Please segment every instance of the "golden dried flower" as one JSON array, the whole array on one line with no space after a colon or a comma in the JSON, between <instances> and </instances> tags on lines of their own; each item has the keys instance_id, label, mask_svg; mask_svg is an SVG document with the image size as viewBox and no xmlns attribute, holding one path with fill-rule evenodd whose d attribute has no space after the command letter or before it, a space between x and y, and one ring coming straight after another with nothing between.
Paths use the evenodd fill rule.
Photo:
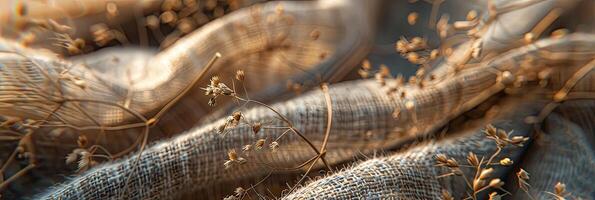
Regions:
<instances>
[{"instance_id":1,"label":"golden dried flower","mask_svg":"<svg viewBox=\"0 0 595 200\"><path fill-rule=\"evenodd\" d=\"M505 158L499 161L500 165L507 166L512 165L513 163L513 161L512 160L508 158Z\"/></svg>"}]
</instances>

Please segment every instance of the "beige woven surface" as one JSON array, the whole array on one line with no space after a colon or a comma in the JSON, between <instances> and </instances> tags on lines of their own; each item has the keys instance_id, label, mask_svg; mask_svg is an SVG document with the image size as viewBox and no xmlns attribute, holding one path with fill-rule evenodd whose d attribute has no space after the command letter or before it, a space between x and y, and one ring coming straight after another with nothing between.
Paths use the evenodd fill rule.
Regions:
<instances>
[{"instance_id":1,"label":"beige woven surface","mask_svg":"<svg viewBox=\"0 0 595 200\"><path fill-rule=\"evenodd\" d=\"M554 38L540 37L536 42L526 45L518 39L555 8L565 16L559 23L570 27L579 26L566 20L573 10L580 10L581 1L551 1L533 2L527 7L505 13L487 26L488 31L460 46L453 55L435 66L433 78L425 77L423 86L413 83L399 87L396 93L387 94L388 88L372 80L354 81L331 85L329 92L332 109L332 125L325 158L332 166L352 161L355 154L369 155L377 151L395 151L384 157L374 158L317 180L308 182L284 198L293 199L439 199L443 188L458 197L465 197L464 183L459 179L435 177L445 172L435 166L435 154L442 153L461 159L471 150L481 156L489 156L494 149L493 142L482 136L481 129L485 124L494 123L498 126L532 138L527 148L504 153L515 160L515 167L499 169L497 176L505 181L514 198L527 198L526 194L516 189L514 175L520 166L531 173L531 193L538 198L549 198L555 182L564 182L573 196L589 199L595 197L588 175L593 174L593 114L592 93L595 83L593 72L595 37L590 33L574 33ZM339 80L348 69L360 60L367 47L367 37L373 27L367 25L369 13L357 13L363 4L346 1L335 3L321 2L284 2L281 12L277 3L265 4L242 10L210 23L201 29L185 37L170 48L158 53L135 49L107 50L72 59L64 59L21 46L10 41L0 40L0 114L33 119L50 119L47 125L100 126L108 127L145 120L186 88L217 51L224 55L209 73L231 78L236 69L249 64L252 75L262 75L246 81L249 92L257 92L256 99L266 99L287 94L282 82L286 79L301 81L309 80L312 73L320 74L323 80ZM224 170L227 152L267 137L267 143L284 132L270 128L253 135L250 126L243 124L228 129L225 135L218 133L217 128L227 120L225 110L204 119L206 98L197 86L170 110L151 134L183 134L153 144L139 154L100 165L48 190L36 197L52 199L175 199L194 191L217 190L234 180L255 180L271 172L281 174L288 173L275 169L294 166L317 155L297 135L289 134L279 141L280 149L276 152L262 151L246 156L247 163ZM272 105L316 146L322 145L327 127L327 102L324 91L315 90ZM270 109L253 106L241 109L247 122L264 122L273 127L285 126ZM538 126L527 125L531 116L541 114L543 105L559 106ZM323 36L317 41L303 40L310 37L312 28L321 31ZM537 74L551 69L546 86L537 78ZM570 89L566 87L582 69L584 73ZM509 24L503 23L515 18L532 19ZM208 83L205 78L196 85L202 87ZM542 128L543 134L535 135L536 127ZM520 87L515 84L522 78L527 78ZM505 6L507 1L498 1L497 6ZM568 94L561 96L559 91L566 89ZM387 86L397 83L389 78ZM267 66L264 71L255 66ZM205 123L196 126L202 118ZM324 167L320 162L315 169Z\"/></svg>"}]
</instances>

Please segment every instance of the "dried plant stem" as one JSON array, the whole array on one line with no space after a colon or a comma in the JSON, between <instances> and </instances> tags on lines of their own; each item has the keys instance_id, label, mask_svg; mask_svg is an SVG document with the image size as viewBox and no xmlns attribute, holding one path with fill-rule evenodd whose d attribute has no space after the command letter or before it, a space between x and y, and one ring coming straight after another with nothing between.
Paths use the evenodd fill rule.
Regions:
<instances>
[{"instance_id":1,"label":"dried plant stem","mask_svg":"<svg viewBox=\"0 0 595 200\"><path fill-rule=\"evenodd\" d=\"M486 164L486 165L490 165L491 162L492 164L493 158L494 160L496 156L500 154L498 153L500 153L502 149L501 147L497 147L497 149L491 156L488 160Z\"/></svg>"},{"instance_id":2,"label":"dried plant stem","mask_svg":"<svg viewBox=\"0 0 595 200\"><path fill-rule=\"evenodd\" d=\"M234 98L236 98L239 100L246 102L254 103L262 106L270 110L276 114L282 121L286 123L290 130L297 135L311 147L318 156L318 158L322 154L310 140L305 137L300 131L295 128L291 121L286 118L286 117L270 106L266 104L259 101L249 99L245 99L240 97L234 94ZM331 168L326 159L322 158L321 159L327 169L331 170Z\"/></svg>"},{"instance_id":3,"label":"dried plant stem","mask_svg":"<svg viewBox=\"0 0 595 200\"><path fill-rule=\"evenodd\" d=\"M324 139L323 140L322 146L320 150L323 154L326 152L326 148L330 134L332 125L332 117L333 119L332 110L332 101L328 90L328 84L324 83L321 86L322 91L325 97L325 100L327 108L327 121ZM328 170L332 171L332 169L327 166ZM321 158L324 159L324 155L322 155Z\"/></svg>"}]
</instances>

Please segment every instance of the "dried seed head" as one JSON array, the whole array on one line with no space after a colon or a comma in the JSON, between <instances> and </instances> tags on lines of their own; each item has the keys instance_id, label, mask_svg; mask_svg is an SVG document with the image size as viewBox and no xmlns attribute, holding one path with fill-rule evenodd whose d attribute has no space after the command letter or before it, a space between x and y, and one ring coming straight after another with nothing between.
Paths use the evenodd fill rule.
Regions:
<instances>
[{"instance_id":1,"label":"dried seed head","mask_svg":"<svg viewBox=\"0 0 595 200\"><path fill-rule=\"evenodd\" d=\"M411 52L407 54L407 57L408 61L414 64L420 63L419 62L419 55L415 52Z\"/></svg>"},{"instance_id":2,"label":"dried seed head","mask_svg":"<svg viewBox=\"0 0 595 200\"><path fill-rule=\"evenodd\" d=\"M415 12L411 12L411 14L410 12L407 18L407 22L408 20L409 25L413 25L416 24L417 21L419 17L419 14Z\"/></svg>"},{"instance_id":3,"label":"dried seed head","mask_svg":"<svg viewBox=\"0 0 595 200\"><path fill-rule=\"evenodd\" d=\"M455 159L451 158L452 159L448 159L446 163L446 166L452 168L458 168L459 166L458 162Z\"/></svg>"},{"instance_id":4,"label":"dried seed head","mask_svg":"<svg viewBox=\"0 0 595 200\"><path fill-rule=\"evenodd\" d=\"M70 153L67 155L66 160L66 164L70 164L77 160L78 156L83 152L87 150L80 148L76 148L78 149L75 149Z\"/></svg>"},{"instance_id":5,"label":"dried seed head","mask_svg":"<svg viewBox=\"0 0 595 200\"><path fill-rule=\"evenodd\" d=\"M498 188L504 185L504 182L497 178L496 179L492 179L489 184L490 187L494 188Z\"/></svg>"},{"instance_id":6,"label":"dried seed head","mask_svg":"<svg viewBox=\"0 0 595 200\"><path fill-rule=\"evenodd\" d=\"M234 93L234 91L228 87L228 86L223 83L219 83L218 88L221 89L221 93L224 95L230 95Z\"/></svg>"},{"instance_id":7,"label":"dried seed head","mask_svg":"<svg viewBox=\"0 0 595 200\"><path fill-rule=\"evenodd\" d=\"M506 131L502 130L498 130L497 133L497 138L501 140L506 140L508 139L508 135Z\"/></svg>"},{"instance_id":8,"label":"dried seed head","mask_svg":"<svg viewBox=\"0 0 595 200\"><path fill-rule=\"evenodd\" d=\"M245 73L244 70L239 69L238 71L237 69L235 76L236 80L243 81L244 81L245 77Z\"/></svg>"},{"instance_id":9,"label":"dried seed head","mask_svg":"<svg viewBox=\"0 0 595 200\"><path fill-rule=\"evenodd\" d=\"M269 147L274 153L279 147L279 146L278 142L274 141L270 143Z\"/></svg>"},{"instance_id":10,"label":"dried seed head","mask_svg":"<svg viewBox=\"0 0 595 200\"><path fill-rule=\"evenodd\" d=\"M259 139L255 144L255 146L257 150L262 148L264 146L266 139Z\"/></svg>"},{"instance_id":11,"label":"dried seed head","mask_svg":"<svg viewBox=\"0 0 595 200\"><path fill-rule=\"evenodd\" d=\"M495 137L497 133L497 129L493 126L494 125L488 124L485 129L484 132L485 132L487 136Z\"/></svg>"},{"instance_id":12,"label":"dried seed head","mask_svg":"<svg viewBox=\"0 0 595 200\"><path fill-rule=\"evenodd\" d=\"M565 196L566 190L566 185L563 183L559 182L558 181L554 187L554 190L555 194L562 197Z\"/></svg>"},{"instance_id":13,"label":"dried seed head","mask_svg":"<svg viewBox=\"0 0 595 200\"><path fill-rule=\"evenodd\" d=\"M479 166L479 161L477 156L473 152L469 152L468 157L467 155L467 160L470 165L475 166Z\"/></svg>"},{"instance_id":14,"label":"dried seed head","mask_svg":"<svg viewBox=\"0 0 595 200\"><path fill-rule=\"evenodd\" d=\"M423 46L425 44L425 40L423 38L419 37L413 37L411 40L411 45L413 45L415 47Z\"/></svg>"},{"instance_id":15,"label":"dried seed head","mask_svg":"<svg viewBox=\"0 0 595 200\"><path fill-rule=\"evenodd\" d=\"M254 134L256 134L260 131L262 124L259 122L257 122L252 125L252 130Z\"/></svg>"},{"instance_id":16,"label":"dried seed head","mask_svg":"<svg viewBox=\"0 0 595 200\"><path fill-rule=\"evenodd\" d=\"M494 170L492 169L494 168L488 168L486 169L482 169L478 178L481 179L485 179L489 177Z\"/></svg>"},{"instance_id":17,"label":"dried seed head","mask_svg":"<svg viewBox=\"0 0 595 200\"><path fill-rule=\"evenodd\" d=\"M232 149L228 151L228 159L232 161L237 161L238 157L236 152L235 149Z\"/></svg>"},{"instance_id":18,"label":"dried seed head","mask_svg":"<svg viewBox=\"0 0 595 200\"><path fill-rule=\"evenodd\" d=\"M242 117L242 113L238 111L237 111L232 114L233 120L234 122L238 122L240 121Z\"/></svg>"},{"instance_id":19,"label":"dried seed head","mask_svg":"<svg viewBox=\"0 0 595 200\"><path fill-rule=\"evenodd\" d=\"M435 49L431 51L430 54L430 59L433 60L437 59L439 55L439 50L437 49Z\"/></svg>"},{"instance_id":20,"label":"dried seed head","mask_svg":"<svg viewBox=\"0 0 595 200\"><path fill-rule=\"evenodd\" d=\"M530 179L529 174L529 173L525 171L525 170L521 168L519 171L518 173L517 171L517 177L522 180L527 181Z\"/></svg>"},{"instance_id":21,"label":"dried seed head","mask_svg":"<svg viewBox=\"0 0 595 200\"><path fill-rule=\"evenodd\" d=\"M502 159L499 161L500 165L507 166L509 166L513 164L514 162L509 158L505 158L503 159Z\"/></svg>"},{"instance_id":22,"label":"dried seed head","mask_svg":"<svg viewBox=\"0 0 595 200\"><path fill-rule=\"evenodd\" d=\"M529 138L527 137L517 136L515 136L511 138L510 143L513 145L521 147L524 145L524 142L528 141Z\"/></svg>"},{"instance_id":23,"label":"dried seed head","mask_svg":"<svg viewBox=\"0 0 595 200\"><path fill-rule=\"evenodd\" d=\"M405 40L401 39L397 41L395 45L395 50L396 48L397 52L402 53L406 53L408 51L407 46L407 42Z\"/></svg>"},{"instance_id":24,"label":"dried seed head","mask_svg":"<svg viewBox=\"0 0 595 200\"><path fill-rule=\"evenodd\" d=\"M478 178L474 180L473 181L473 190L476 191L480 190L485 184L485 180L483 180Z\"/></svg>"},{"instance_id":25,"label":"dried seed head","mask_svg":"<svg viewBox=\"0 0 595 200\"><path fill-rule=\"evenodd\" d=\"M210 85L214 87L218 86L220 82L220 78L217 76L213 76L210 80Z\"/></svg>"},{"instance_id":26,"label":"dried seed head","mask_svg":"<svg viewBox=\"0 0 595 200\"><path fill-rule=\"evenodd\" d=\"M234 192L235 192L236 196L241 196L247 191L241 187L237 187L239 188L236 188Z\"/></svg>"},{"instance_id":27,"label":"dried seed head","mask_svg":"<svg viewBox=\"0 0 595 200\"><path fill-rule=\"evenodd\" d=\"M248 161L246 159L242 157L238 157L237 162L238 163L241 165L246 163Z\"/></svg>"},{"instance_id":28,"label":"dried seed head","mask_svg":"<svg viewBox=\"0 0 595 200\"><path fill-rule=\"evenodd\" d=\"M443 154L438 154L437 156L436 154L436 159L439 165L440 164L445 164L448 160L447 156Z\"/></svg>"},{"instance_id":29,"label":"dried seed head","mask_svg":"<svg viewBox=\"0 0 595 200\"><path fill-rule=\"evenodd\" d=\"M247 152L252 150L252 145L248 144L249 145L246 145L242 148L243 152Z\"/></svg>"},{"instance_id":30,"label":"dried seed head","mask_svg":"<svg viewBox=\"0 0 595 200\"><path fill-rule=\"evenodd\" d=\"M86 168L91 166L92 162L92 155L90 152L86 151L83 151L79 153L80 157L80 159L78 163L78 170L82 170Z\"/></svg>"}]
</instances>

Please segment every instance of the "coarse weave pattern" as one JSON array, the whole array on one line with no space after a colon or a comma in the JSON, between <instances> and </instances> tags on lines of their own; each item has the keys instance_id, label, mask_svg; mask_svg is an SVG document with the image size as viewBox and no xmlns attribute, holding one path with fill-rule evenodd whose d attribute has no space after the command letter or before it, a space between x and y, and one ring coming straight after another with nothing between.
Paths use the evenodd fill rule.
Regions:
<instances>
[{"instance_id":1,"label":"coarse weave pattern","mask_svg":"<svg viewBox=\"0 0 595 200\"><path fill-rule=\"evenodd\" d=\"M257 135L252 134L249 126L240 126L229 129L224 138L217 134L216 127L222 124L227 119L221 119L210 124L193 130L186 134L171 140L160 143L143 152L139 163L135 163L135 157L100 167L65 184L54 189L46 198L114 198L118 197L139 198L175 198L175 191L206 187L221 181L257 176L266 173L256 164L266 162L275 167L291 167L312 157L314 153L294 134L289 134L280 141L282 151L275 153L263 152L254 154L245 165L238 166L227 171L222 169L226 158L225 153L230 149L239 149L244 145L253 143L258 138L275 138L282 132L277 130L263 131ZM572 35L564 39L544 41L509 53L494 61L483 66L458 73L455 77L427 87L423 90L411 86L403 87L408 94L406 98L399 100L392 98L374 81L358 81L335 85L330 90L333 106L333 124L326 157L331 164L348 159L356 152L383 148L420 134L439 126L449 119L445 116L455 116L480 103L488 97L483 93L494 85L497 75L489 70L504 67L504 60L516 59L540 48L570 45L587 45L582 41L590 41L586 35ZM326 104L323 94L319 91L315 91L286 102L275 105L275 109L285 116L318 147L323 139L326 121ZM271 122L270 126L284 126L270 110L260 107L245 112L247 121ZM401 110L401 115L396 121L393 117L393 110ZM417 166L431 166L427 160ZM406 102L413 102L413 107L405 106ZM131 177L126 188L126 178L129 174ZM124 190L130 191L125 196L121 196ZM368 130L372 133L370 138L366 138ZM430 154L423 154L428 160ZM578 48L570 50L585 51Z\"/></svg>"},{"instance_id":2,"label":"coarse weave pattern","mask_svg":"<svg viewBox=\"0 0 595 200\"><path fill-rule=\"evenodd\" d=\"M263 172L255 162L264 161L283 167L304 161L315 155L310 149L293 134L289 134L280 141L281 147L278 153L269 153L265 151L247 157L248 163L225 171L223 167L227 150L234 148L238 150L244 145L253 143L259 138L276 138L282 131L271 129L262 131L257 135L251 134L251 127L243 125L229 129L225 136L218 134L215 128L226 120L222 119L207 126L195 129L180 137L160 143L144 151L137 166L134 157L112 164L101 166L54 189L44 198L79 199L96 199L115 198L119 192L122 192L126 181L126 175L130 175L128 198L139 199L154 198L158 199L173 198L178 190L204 187L221 181L250 176L256 176ZM367 143L368 149L377 148L396 124L391 115L395 104L384 93L375 89L376 83L369 81L364 81L359 84L350 83L335 87L329 91L331 96L341 96L338 94L347 94L349 90L366 91L348 96L347 98L335 98L333 112L343 114L344 118L335 118L333 127L342 131L344 142L338 143L329 143L329 148L335 149L327 154L330 162L344 160L355 151L351 145L360 141L367 130L377 133L376 143ZM321 92L317 91L288 102L274 106L296 124L296 128L302 131L311 140L319 145L324 135L326 108ZM244 113L248 122L257 120L265 122L271 121L270 126L284 126L275 117L272 112L263 108L256 108ZM353 107L343 106L349 104Z\"/></svg>"},{"instance_id":3,"label":"coarse weave pattern","mask_svg":"<svg viewBox=\"0 0 595 200\"><path fill-rule=\"evenodd\" d=\"M547 119L546 128L543 135L536 140L527 153L522 161L521 167L530 173L530 182L531 186L530 191L537 199L552 199L554 196L545 192L553 193L554 187L558 182L566 184L567 191L573 198L591 199L595 198L595 189L593 186L595 182L592 176L595 174L595 156L593 146L593 141L589 140L593 133L570 121L557 115L552 115ZM514 193L514 199L520 199L528 198L523 191ZM574 110L578 113L582 111ZM592 116L590 120L595 120Z\"/></svg>"},{"instance_id":4,"label":"coarse weave pattern","mask_svg":"<svg viewBox=\"0 0 595 200\"><path fill-rule=\"evenodd\" d=\"M462 138L446 140L438 143L421 144L414 148L389 156L368 160L349 169L310 183L287 196L283 199L442 199L442 190L446 190L457 199L465 197L465 183L462 177L454 176L440 178L436 177L449 172L443 167L436 166L436 155L443 154L456 159L461 164L465 163L465 159L469 152L473 152L479 157L488 157L496 151L495 141L487 138L481 130L476 130L468 133ZM528 135L530 132L527 125L523 125L515 121L507 121L495 125L505 129L514 129L517 135ZM503 154L513 159L517 158L523 152L523 148L506 148ZM511 171L511 167L496 168L495 178L500 177ZM473 171L465 170L469 177L473 176Z\"/></svg>"}]
</instances>

